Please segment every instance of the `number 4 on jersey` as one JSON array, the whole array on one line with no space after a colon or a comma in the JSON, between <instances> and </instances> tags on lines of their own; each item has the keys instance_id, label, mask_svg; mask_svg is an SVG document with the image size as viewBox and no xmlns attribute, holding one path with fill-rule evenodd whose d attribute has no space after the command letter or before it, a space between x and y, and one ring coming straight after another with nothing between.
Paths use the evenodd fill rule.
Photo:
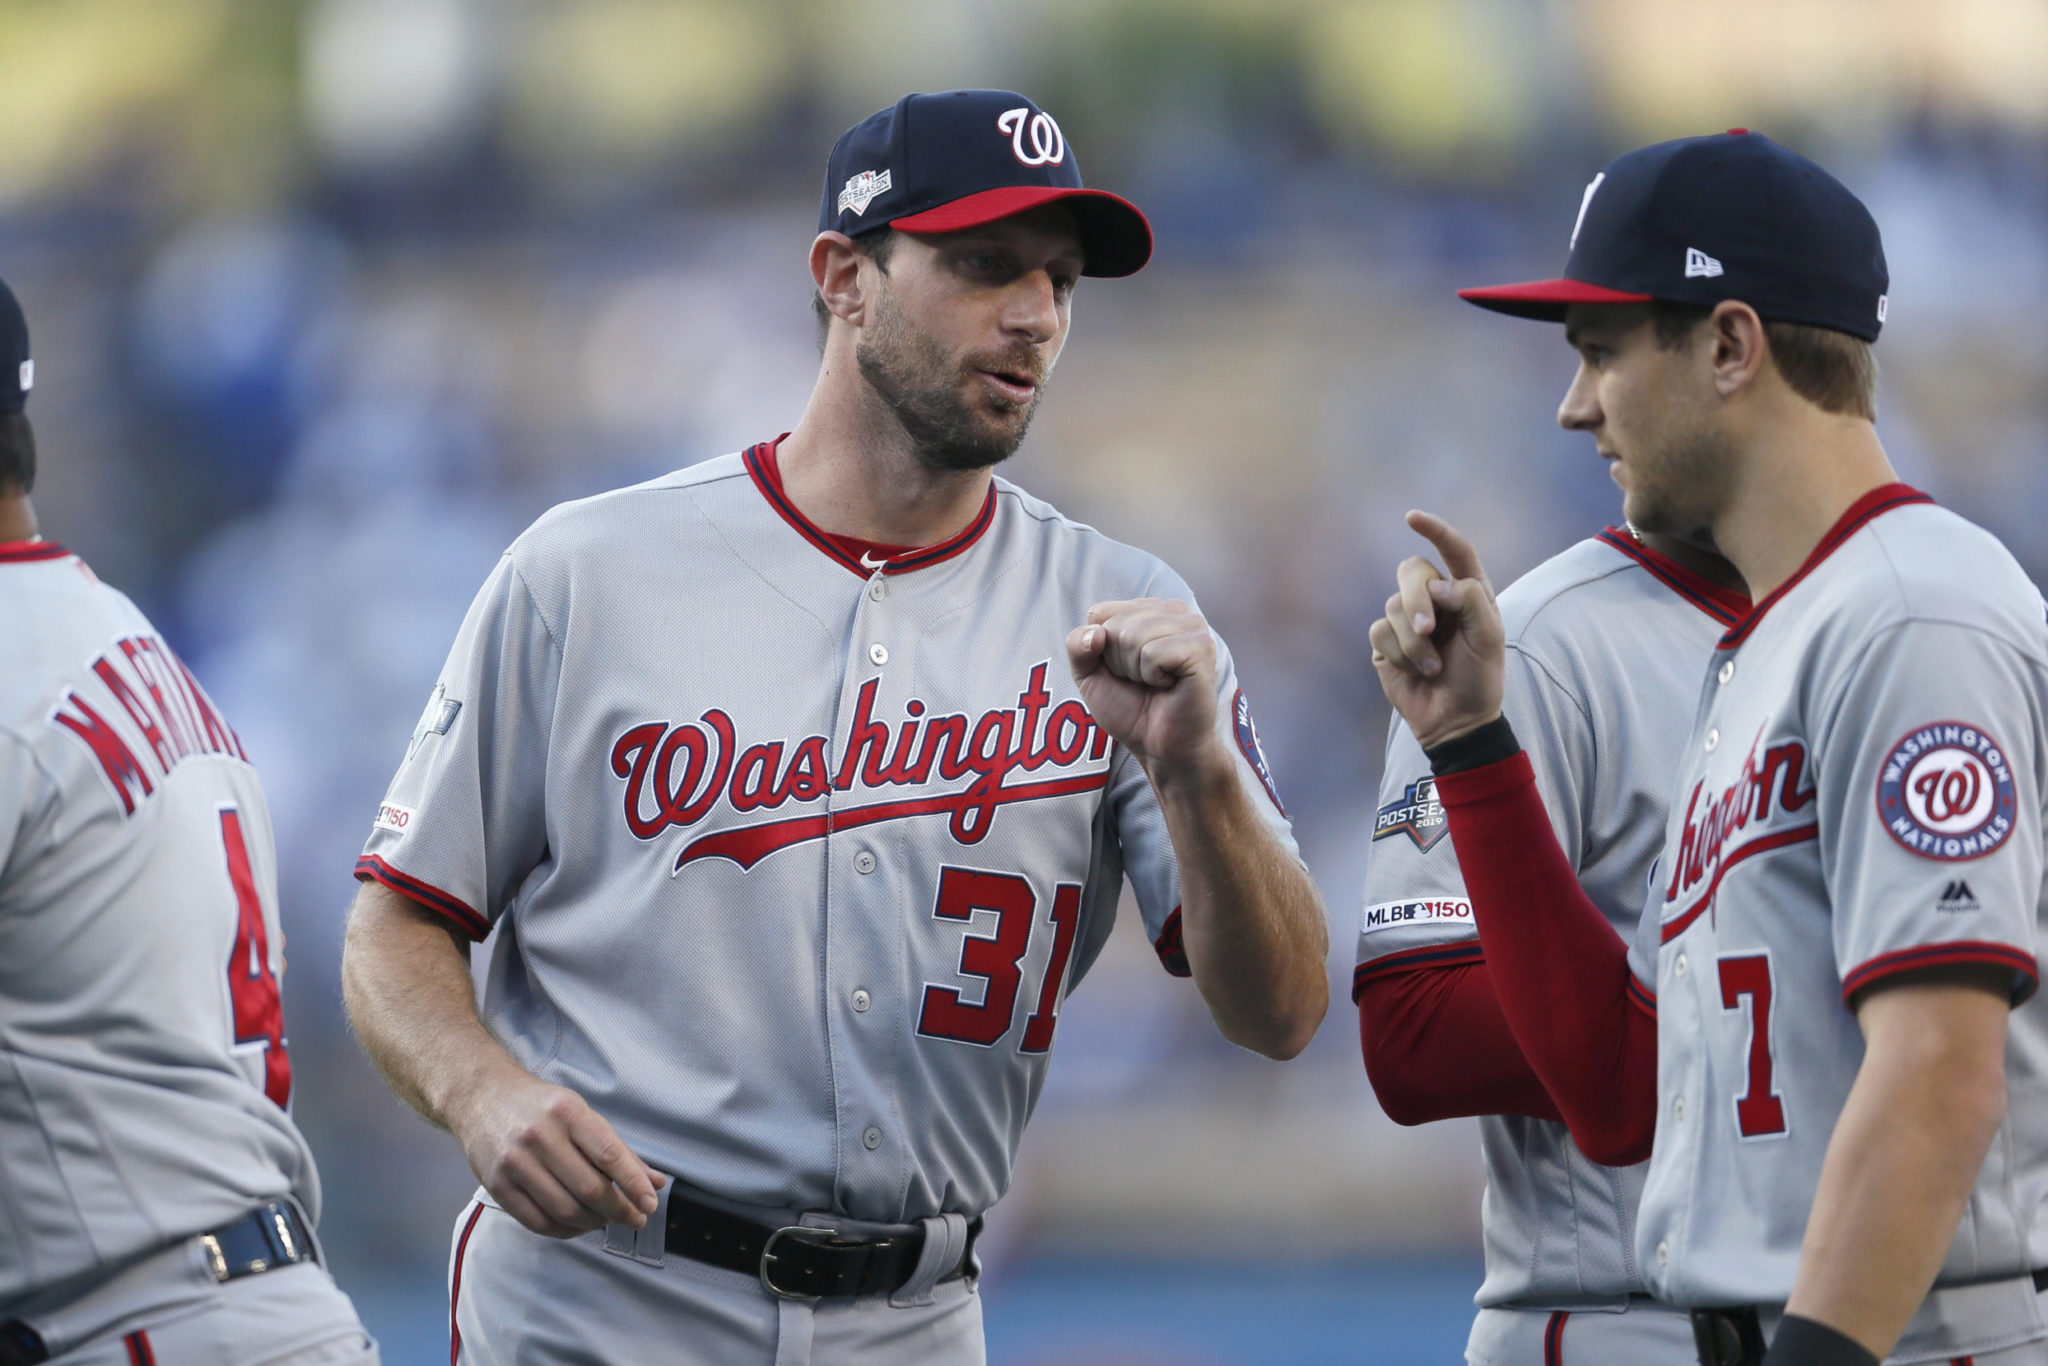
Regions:
<instances>
[{"instance_id":1,"label":"number 4 on jersey","mask_svg":"<svg viewBox=\"0 0 2048 1366\"><path fill-rule=\"evenodd\" d=\"M224 806L220 811L221 829L229 875L237 901L238 926L227 968L235 1043L264 1045L264 1095L282 1108L290 1101L291 1069L285 1036L279 984L269 965L267 927L238 810Z\"/></svg>"},{"instance_id":2,"label":"number 4 on jersey","mask_svg":"<svg viewBox=\"0 0 2048 1366\"><path fill-rule=\"evenodd\" d=\"M941 920L970 921L977 910L994 912L996 920L992 936L968 935L962 945L960 973L985 981L979 1004L967 1002L958 988L927 985L917 1031L924 1035L992 1047L1011 1031L1022 977L1021 964L1036 930L1037 895L1027 880L1018 875L945 866L942 870L933 916ZM1018 1051L1041 1054L1051 1046L1062 985L1079 921L1081 886L1072 884L1058 885L1050 913L1054 938L1036 1006L1025 1027Z\"/></svg>"}]
</instances>

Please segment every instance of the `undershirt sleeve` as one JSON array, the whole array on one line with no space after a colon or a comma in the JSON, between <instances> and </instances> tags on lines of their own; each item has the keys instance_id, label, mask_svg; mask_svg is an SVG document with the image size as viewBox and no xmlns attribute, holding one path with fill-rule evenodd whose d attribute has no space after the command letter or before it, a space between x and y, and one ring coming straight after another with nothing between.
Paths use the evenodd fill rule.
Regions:
<instances>
[{"instance_id":1,"label":"undershirt sleeve","mask_svg":"<svg viewBox=\"0 0 2048 1366\"><path fill-rule=\"evenodd\" d=\"M1556 1121L1563 1117L1514 1038L1497 997L1488 964L1478 961L1409 970L1370 979L1359 990L1357 1005L1364 1065L1383 1110L1399 1124L1413 1125L1462 1116L1514 1114Z\"/></svg>"}]
</instances>

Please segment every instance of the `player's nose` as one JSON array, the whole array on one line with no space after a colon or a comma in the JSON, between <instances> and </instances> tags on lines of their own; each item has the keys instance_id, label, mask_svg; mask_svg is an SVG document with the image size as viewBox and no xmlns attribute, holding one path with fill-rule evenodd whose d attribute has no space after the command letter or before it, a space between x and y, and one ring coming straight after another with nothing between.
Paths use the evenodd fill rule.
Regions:
<instances>
[{"instance_id":1,"label":"player's nose","mask_svg":"<svg viewBox=\"0 0 2048 1366\"><path fill-rule=\"evenodd\" d=\"M1591 368L1581 363L1559 407L1557 416L1560 426L1570 431L1592 431L1601 424L1602 418Z\"/></svg>"},{"instance_id":2,"label":"player's nose","mask_svg":"<svg viewBox=\"0 0 2048 1366\"><path fill-rule=\"evenodd\" d=\"M1003 322L1006 333L1038 345L1051 341L1059 335L1060 321L1057 291L1049 271L1041 269L1026 272L1015 280L1006 294Z\"/></svg>"}]
</instances>

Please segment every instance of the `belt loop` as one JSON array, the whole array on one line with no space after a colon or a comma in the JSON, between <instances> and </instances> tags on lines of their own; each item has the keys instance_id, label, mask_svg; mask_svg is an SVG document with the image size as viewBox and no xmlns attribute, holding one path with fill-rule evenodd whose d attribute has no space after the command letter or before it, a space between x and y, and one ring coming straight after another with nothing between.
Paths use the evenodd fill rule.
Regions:
<instances>
[{"instance_id":1,"label":"belt loop","mask_svg":"<svg viewBox=\"0 0 2048 1366\"><path fill-rule=\"evenodd\" d=\"M920 1221L924 1234L920 1258L908 1281L888 1301L894 1307L922 1307L933 1303L936 1283L961 1262L966 1250L968 1221L964 1214L947 1213Z\"/></svg>"},{"instance_id":2,"label":"belt loop","mask_svg":"<svg viewBox=\"0 0 2048 1366\"><path fill-rule=\"evenodd\" d=\"M778 1322L776 1350L772 1366L811 1366L815 1325L812 1301L778 1298L774 1300L777 1309Z\"/></svg>"},{"instance_id":3,"label":"belt loop","mask_svg":"<svg viewBox=\"0 0 2048 1366\"><path fill-rule=\"evenodd\" d=\"M644 1226L636 1230L625 1224L609 1223L604 1227L601 1246L605 1252L632 1260L643 1265L659 1268L665 1264L669 1199L677 1184L672 1177L656 1193L657 1207L648 1217Z\"/></svg>"}]
</instances>

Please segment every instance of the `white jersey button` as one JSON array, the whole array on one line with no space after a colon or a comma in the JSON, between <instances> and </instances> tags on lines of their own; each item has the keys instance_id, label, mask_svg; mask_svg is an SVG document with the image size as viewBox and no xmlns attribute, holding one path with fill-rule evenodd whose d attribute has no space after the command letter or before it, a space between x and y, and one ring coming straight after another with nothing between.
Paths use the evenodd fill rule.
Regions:
<instances>
[{"instance_id":1,"label":"white jersey button","mask_svg":"<svg viewBox=\"0 0 2048 1366\"><path fill-rule=\"evenodd\" d=\"M878 666L886 664L889 657L889 652L885 646L878 642L869 647L868 655L872 663Z\"/></svg>"},{"instance_id":2,"label":"white jersey button","mask_svg":"<svg viewBox=\"0 0 2048 1366\"><path fill-rule=\"evenodd\" d=\"M862 1139L865 1148L872 1151L879 1147L883 1138L882 1132L879 1128L871 1126L863 1132Z\"/></svg>"},{"instance_id":3,"label":"white jersey button","mask_svg":"<svg viewBox=\"0 0 2048 1366\"><path fill-rule=\"evenodd\" d=\"M869 850L860 850L853 859L853 865L857 873L864 875L872 873L877 863L875 856Z\"/></svg>"},{"instance_id":4,"label":"white jersey button","mask_svg":"<svg viewBox=\"0 0 2048 1366\"><path fill-rule=\"evenodd\" d=\"M870 581L867 588L867 595L871 600L878 601L882 600L886 594L885 581L879 574Z\"/></svg>"},{"instance_id":5,"label":"white jersey button","mask_svg":"<svg viewBox=\"0 0 2048 1366\"><path fill-rule=\"evenodd\" d=\"M1718 746L1719 733L1717 728L1709 730L1705 738L1704 747L1705 751L1711 752Z\"/></svg>"},{"instance_id":6,"label":"white jersey button","mask_svg":"<svg viewBox=\"0 0 2048 1366\"><path fill-rule=\"evenodd\" d=\"M1673 1108L1674 1117L1682 1120L1684 1116L1685 1106L1684 1097L1681 1095L1674 1099Z\"/></svg>"},{"instance_id":7,"label":"white jersey button","mask_svg":"<svg viewBox=\"0 0 2048 1366\"><path fill-rule=\"evenodd\" d=\"M1655 1249L1655 1258L1658 1265L1662 1267L1668 1265L1668 1243L1660 1240Z\"/></svg>"},{"instance_id":8,"label":"white jersey button","mask_svg":"<svg viewBox=\"0 0 2048 1366\"><path fill-rule=\"evenodd\" d=\"M1723 662L1718 672L1718 679L1720 683L1727 684L1732 678L1735 672L1735 663L1731 660Z\"/></svg>"},{"instance_id":9,"label":"white jersey button","mask_svg":"<svg viewBox=\"0 0 2048 1366\"><path fill-rule=\"evenodd\" d=\"M871 1004L871 995L865 988L854 990L851 999L853 1009L857 1012L866 1012Z\"/></svg>"},{"instance_id":10,"label":"white jersey button","mask_svg":"<svg viewBox=\"0 0 2048 1366\"><path fill-rule=\"evenodd\" d=\"M1688 970L1688 963L1686 955L1682 953L1675 959L1673 967L1674 974L1678 977L1684 977Z\"/></svg>"}]
</instances>

